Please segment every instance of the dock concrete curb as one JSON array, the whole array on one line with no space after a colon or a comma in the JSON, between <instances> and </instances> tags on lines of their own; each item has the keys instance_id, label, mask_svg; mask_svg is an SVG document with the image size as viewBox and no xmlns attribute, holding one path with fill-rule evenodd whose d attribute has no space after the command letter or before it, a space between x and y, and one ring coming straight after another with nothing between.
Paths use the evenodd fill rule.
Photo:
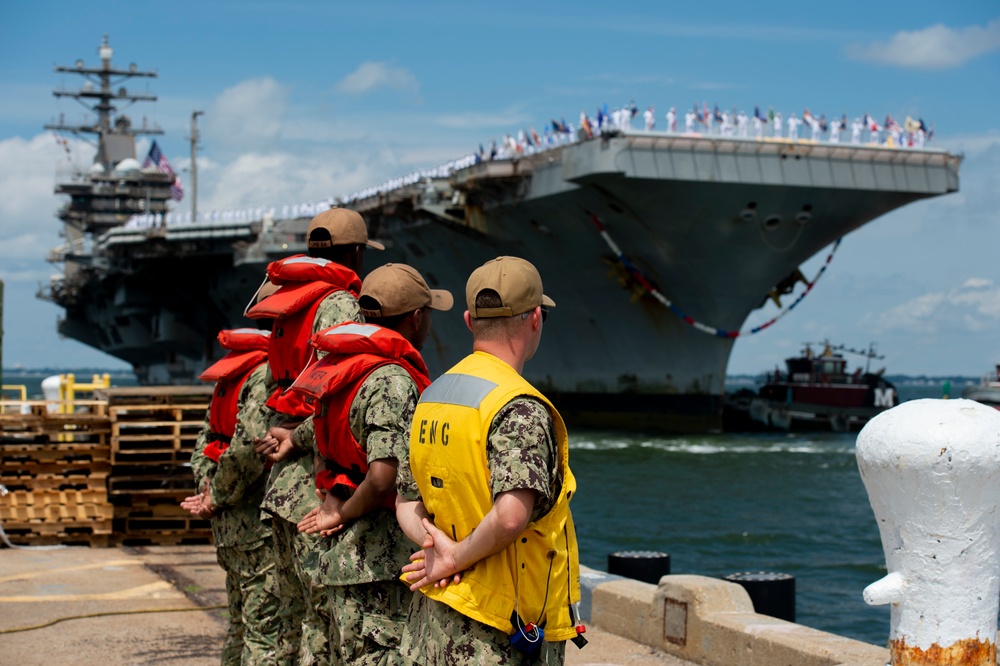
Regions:
<instances>
[{"instance_id":1,"label":"dock concrete curb","mask_svg":"<svg viewBox=\"0 0 1000 666\"><path fill-rule=\"evenodd\" d=\"M592 624L618 636L652 647L685 660L709 666L775 666L785 664L797 666L884 666L890 660L887 649L754 612L750 597L741 586L724 580L694 575L670 575L662 577L657 586L581 567L581 612Z\"/></svg>"}]
</instances>

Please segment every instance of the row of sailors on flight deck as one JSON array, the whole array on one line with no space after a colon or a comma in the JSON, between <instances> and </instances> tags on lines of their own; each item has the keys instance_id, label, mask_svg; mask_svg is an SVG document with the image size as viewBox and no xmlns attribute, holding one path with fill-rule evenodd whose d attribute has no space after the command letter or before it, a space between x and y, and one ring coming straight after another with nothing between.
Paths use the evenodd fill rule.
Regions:
<instances>
[{"instance_id":1,"label":"row of sailors on flight deck","mask_svg":"<svg viewBox=\"0 0 1000 666\"><path fill-rule=\"evenodd\" d=\"M869 114L856 118L849 126L846 113L840 120L827 121L825 114L818 117L806 109L801 119L794 112L784 121L781 112L770 111L765 115L756 107L753 118L744 112L709 110L706 103L700 110L696 107L686 112L684 133L749 138L786 138L794 141L805 137L800 134L800 126L810 130L808 138L813 141L841 142L841 132L851 128L850 141L854 144L866 143L894 147L923 147L933 134L921 119L913 120L908 115L902 126L889 115L881 125ZM578 140L578 131L570 122L552 120L541 137L533 127L529 132L520 129L516 138L508 133L499 144L495 140L488 151L480 144L477 161L510 159ZM634 131L634 120L640 115L634 101L627 105L608 112L606 106L598 109L594 119L581 110L579 133L588 138L611 131ZM650 106L642 114L646 131L655 131L656 117L654 106ZM666 114L667 132L677 132L679 119L675 106Z\"/></svg>"},{"instance_id":2,"label":"row of sailors on flight deck","mask_svg":"<svg viewBox=\"0 0 1000 666\"><path fill-rule=\"evenodd\" d=\"M705 104L702 110L695 108L684 113L684 133L742 137L800 139L799 127L804 125L810 129L809 139L839 143L842 131L849 129L846 114L839 120L827 121L825 114L817 118L806 109L801 119L793 112L785 121L780 112L769 111L765 116L756 107L753 118L744 112L710 111ZM579 134L571 122L551 120L541 137L533 127L530 131L519 130L516 137L507 133L500 142L492 141L489 150L479 145L479 151L445 163L434 168L421 170L339 197L339 204L347 204L435 178L445 178L455 171L486 161L511 159L579 140ZM123 226L127 229L160 228L173 225L200 223L252 222L269 217L274 221L310 217L335 205L337 201L330 197L325 200L273 207L247 207L199 212L197 221L192 220L191 212L150 213L132 216ZM869 143L897 147L922 147L933 135L922 120L913 121L908 115L902 126L889 115L881 126L869 113L857 118L850 125L850 143L860 145L867 130ZM610 112L599 108L594 120L581 110L580 130L587 137L613 130L632 130L638 111L634 102ZM666 116L666 132L677 132L679 118L675 107L671 107ZM655 131L655 108L651 106L642 113L646 131Z\"/></svg>"},{"instance_id":3,"label":"row of sailors on flight deck","mask_svg":"<svg viewBox=\"0 0 1000 666\"><path fill-rule=\"evenodd\" d=\"M203 211L198 212L197 220L199 224L252 222L262 220L268 217L275 221L311 217L339 203L343 204L419 183L427 179L447 177L452 172L472 165L480 161L476 155L472 154L447 162L434 168L415 171L405 176L390 179L378 185L353 192L338 199L331 197L315 202L303 202L295 204L286 204L280 207L248 207ZM124 226L127 229L144 229L194 223L191 212L150 213L131 216Z\"/></svg>"},{"instance_id":4,"label":"row of sailors on flight deck","mask_svg":"<svg viewBox=\"0 0 1000 666\"><path fill-rule=\"evenodd\" d=\"M933 135L922 119L914 120L908 117L901 126L889 114L883 124L879 124L870 114L855 118L849 127L846 114L839 120L827 121L825 114L817 117L807 109L799 119L794 112L784 121L781 113L771 110L765 115L756 107L752 117L742 111L720 111L717 107L711 112L706 104L700 109L696 106L684 114L684 132L690 134L701 133L721 136L802 139L799 128L804 125L810 132L808 139L815 141L827 140L833 143L840 143L841 133L850 127L852 143L859 144L863 142L864 132L868 132L868 143L900 147L922 147ZM580 127L589 136L612 130L635 130L634 121L639 115L637 105L633 102L608 112L606 106L598 109L593 119L583 110L580 115ZM666 132L677 133L679 116L675 107L671 107L666 116ZM655 131L656 120L655 107L651 105L642 114L645 130ZM558 133L560 123L553 121L553 127ZM530 142L518 141L523 146L532 147Z\"/></svg>"},{"instance_id":5,"label":"row of sailors on flight deck","mask_svg":"<svg viewBox=\"0 0 1000 666\"><path fill-rule=\"evenodd\" d=\"M785 121L781 113L771 110L765 115L756 107L752 117L742 111L736 112L709 110L706 104L701 110L694 108L684 114L684 132L691 134L701 132L712 135L762 138L766 137L796 139L802 138L799 128L803 126L809 130L808 138L813 141L841 142L841 132L850 129L850 139L852 144L862 144L867 131L867 143L900 147L923 147L933 134L922 119L914 120L908 116L901 126L889 114L881 125L869 114L855 118L849 125L846 113L838 120L827 121L825 114L818 117L807 109L799 119L793 111ZM678 114L675 107L671 107L666 116L666 132L678 132ZM655 131L655 109L651 105L643 114L646 131ZM631 115L622 114L628 124L624 129L631 129Z\"/></svg>"},{"instance_id":6,"label":"row of sailors on flight deck","mask_svg":"<svg viewBox=\"0 0 1000 666\"><path fill-rule=\"evenodd\" d=\"M263 220L268 216L273 220L294 219L313 216L332 207L335 201L330 197L324 200L315 202L303 202L295 204L286 204L281 207L248 207L220 209L198 212L197 224L205 224L248 223ZM145 213L130 217L123 227L127 229L144 229L195 224L190 211L183 212L177 211L164 213Z\"/></svg>"}]
</instances>

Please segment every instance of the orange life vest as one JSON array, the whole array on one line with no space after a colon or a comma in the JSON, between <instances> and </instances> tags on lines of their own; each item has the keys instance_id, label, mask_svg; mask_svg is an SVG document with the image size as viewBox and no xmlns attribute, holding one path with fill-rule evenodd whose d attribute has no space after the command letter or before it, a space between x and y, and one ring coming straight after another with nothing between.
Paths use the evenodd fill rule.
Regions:
<instances>
[{"instance_id":1,"label":"orange life vest","mask_svg":"<svg viewBox=\"0 0 1000 666\"><path fill-rule=\"evenodd\" d=\"M427 368L419 352L403 337L395 331L372 324L344 323L315 334L309 342L317 349L328 353L325 357L309 366L292 385L292 390L311 400L319 400L326 405L325 415L318 409L313 421L320 455L334 463L334 468L319 471L316 476L317 487L329 491L341 487L343 497L353 492L364 479L368 470L367 454L350 430L349 419L350 408L360 387L372 372L382 366L393 364L402 367L414 381L420 393L430 384ZM392 508L395 501L394 497L384 504L385 508Z\"/></svg>"},{"instance_id":2,"label":"orange life vest","mask_svg":"<svg viewBox=\"0 0 1000 666\"><path fill-rule=\"evenodd\" d=\"M228 354L205 370L200 376L201 381L216 382L209 408L209 440L203 452L205 456L217 462L228 447L235 430L239 406L238 401L243 385L254 369L266 360L270 334L265 330L246 328L221 331L217 336L222 348L229 350Z\"/></svg>"},{"instance_id":3,"label":"orange life vest","mask_svg":"<svg viewBox=\"0 0 1000 666\"><path fill-rule=\"evenodd\" d=\"M312 408L297 394L287 390L313 356L307 341L312 334L312 328L317 310L325 297L337 291L349 291L357 298L362 283L353 270L329 260L300 255L269 263L267 270L269 280L280 288L273 294L256 304L246 312L249 318L275 318L268 356L272 376L278 386L267 402L268 406L280 413L303 418L312 414Z\"/></svg>"}]
</instances>

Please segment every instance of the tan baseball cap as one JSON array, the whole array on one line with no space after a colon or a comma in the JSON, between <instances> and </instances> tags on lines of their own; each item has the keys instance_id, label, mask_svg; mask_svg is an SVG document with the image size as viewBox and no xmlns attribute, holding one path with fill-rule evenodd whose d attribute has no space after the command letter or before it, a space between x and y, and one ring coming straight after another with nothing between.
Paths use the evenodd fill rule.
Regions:
<instances>
[{"instance_id":1,"label":"tan baseball cap","mask_svg":"<svg viewBox=\"0 0 1000 666\"><path fill-rule=\"evenodd\" d=\"M528 311L540 305L551 308L555 306L555 302L543 293L542 283L539 273L531 263L518 257L502 256L488 262L474 271L467 282L466 295L469 313L475 318L511 317ZM476 298L483 289L488 289L498 292L503 306L494 308L476 308L475 303Z\"/></svg>"},{"instance_id":2,"label":"tan baseball cap","mask_svg":"<svg viewBox=\"0 0 1000 666\"><path fill-rule=\"evenodd\" d=\"M380 250L385 250L384 245L376 241L369 240L365 222L361 215L355 211L343 208L332 208L318 214L311 220L307 234L307 247L312 248L325 248L337 245L362 244ZM318 229L325 229L328 233L330 238L326 239L326 234L321 234L319 239L313 239L313 232Z\"/></svg>"},{"instance_id":3,"label":"tan baseball cap","mask_svg":"<svg viewBox=\"0 0 1000 666\"><path fill-rule=\"evenodd\" d=\"M410 312L425 307L441 311L450 310L454 303L453 295L446 290L430 289L418 271L408 265L389 263L374 270L364 279L359 296L362 314L367 317L383 318ZM378 307L373 309L364 307L373 303L366 298L367 295Z\"/></svg>"}]
</instances>

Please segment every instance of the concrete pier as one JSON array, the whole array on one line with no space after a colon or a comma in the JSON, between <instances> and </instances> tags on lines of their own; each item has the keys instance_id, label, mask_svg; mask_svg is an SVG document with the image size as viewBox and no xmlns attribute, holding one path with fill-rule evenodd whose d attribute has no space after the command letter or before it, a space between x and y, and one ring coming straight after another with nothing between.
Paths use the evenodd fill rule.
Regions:
<instances>
[{"instance_id":1,"label":"concrete pier","mask_svg":"<svg viewBox=\"0 0 1000 666\"><path fill-rule=\"evenodd\" d=\"M161 546L151 547L33 549L0 549L0 663L16 663L24 666L58 663L105 666L172 663L196 666L217 665L227 620L221 607L225 604L224 575L216 562L213 546ZM664 576L659 586L583 569L584 607L590 643L582 650L567 646L567 666L717 666L885 666L888 650L754 613L748 594L739 585L701 576Z\"/></svg>"},{"instance_id":2,"label":"concrete pier","mask_svg":"<svg viewBox=\"0 0 1000 666\"><path fill-rule=\"evenodd\" d=\"M582 579L586 614L595 626L640 645L653 647L684 662L715 666L886 666L889 654L887 649L756 613L747 592L738 584L704 576L688 575L664 576L654 585L584 569Z\"/></svg>"}]
</instances>

